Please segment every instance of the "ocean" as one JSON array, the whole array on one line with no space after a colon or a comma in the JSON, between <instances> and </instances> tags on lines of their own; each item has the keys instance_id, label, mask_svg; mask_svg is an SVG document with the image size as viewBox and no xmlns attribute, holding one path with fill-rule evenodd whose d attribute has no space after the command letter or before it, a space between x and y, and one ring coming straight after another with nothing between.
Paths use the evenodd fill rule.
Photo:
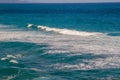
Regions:
<instances>
[{"instance_id":1,"label":"ocean","mask_svg":"<svg viewBox=\"0 0 120 80\"><path fill-rule=\"evenodd\" d=\"M59 3L61 4L55 3L48 4L43 3L39 4L36 3L32 4L19 4L0 4L0 80L120 80L120 3L63 3Z\"/></svg>"}]
</instances>

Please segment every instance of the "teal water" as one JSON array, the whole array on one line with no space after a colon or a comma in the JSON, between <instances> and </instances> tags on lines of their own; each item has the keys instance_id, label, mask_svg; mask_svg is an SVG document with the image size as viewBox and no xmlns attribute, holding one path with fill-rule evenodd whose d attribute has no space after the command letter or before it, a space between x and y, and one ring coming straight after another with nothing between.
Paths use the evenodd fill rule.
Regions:
<instances>
[{"instance_id":1,"label":"teal water","mask_svg":"<svg viewBox=\"0 0 120 80\"><path fill-rule=\"evenodd\" d=\"M120 30L120 3L87 3L85 4L0 4L0 80L119 80L120 78L119 74L120 74ZM33 25L30 28L29 25Z\"/></svg>"}]
</instances>

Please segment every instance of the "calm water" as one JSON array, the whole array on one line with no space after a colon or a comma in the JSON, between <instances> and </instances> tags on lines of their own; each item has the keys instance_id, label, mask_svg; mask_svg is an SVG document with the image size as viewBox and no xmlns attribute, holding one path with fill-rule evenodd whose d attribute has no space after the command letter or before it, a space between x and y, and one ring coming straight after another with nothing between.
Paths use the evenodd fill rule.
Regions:
<instances>
[{"instance_id":1,"label":"calm water","mask_svg":"<svg viewBox=\"0 0 120 80\"><path fill-rule=\"evenodd\" d=\"M120 20L120 3L93 3L89 4L84 4L0 4L0 80L119 80L120 78Z\"/></svg>"}]
</instances>

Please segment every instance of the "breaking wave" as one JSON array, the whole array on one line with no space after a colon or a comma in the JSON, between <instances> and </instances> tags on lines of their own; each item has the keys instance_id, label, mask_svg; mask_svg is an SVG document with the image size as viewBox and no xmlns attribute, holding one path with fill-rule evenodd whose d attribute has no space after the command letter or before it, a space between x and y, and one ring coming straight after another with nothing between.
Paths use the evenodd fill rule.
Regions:
<instances>
[{"instance_id":1,"label":"breaking wave","mask_svg":"<svg viewBox=\"0 0 120 80\"><path fill-rule=\"evenodd\" d=\"M49 31L56 32L62 34L69 34L69 35L49 34L42 33L42 31L34 31L29 30L25 31L21 30L22 31L8 31L4 30L0 31L0 41L4 41L27 42L38 44L38 45L42 44L46 44L49 46L47 47L41 47L46 51L42 54L44 55L48 54L50 55L63 54L67 54L67 56L65 57L71 56L75 56L82 55L90 53L94 55L106 55L106 57L104 58L98 57L95 59L93 59L88 61L82 60L86 62L85 63L67 64L63 64L63 66L59 66L59 64L55 64L51 66L62 68L79 69L81 70L85 68L86 69L93 69L104 68L108 68L110 64L110 68L115 68L120 66L120 61L118 58L120 58L115 56L120 56L119 54L120 52L120 44L119 46L120 41L120 37L118 36L115 37L100 33L103 35L98 35L99 33L81 32L73 30L65 29L52 28L48 27L40 26L38 28L44 31ZM15 60L17 59L11 59L13 60L9 62L15 63L19 63L16 61ZM2 57L1 60L7 60L6 57ZM101 63L105 63L104 62L106 63L101 66L100 67ZM100 65L98 65L96 64L100 62ZM81 35L79 36L73 36L75 35ZM82 67L80 66L85 66L87 67ZM95 56L91 56L89 57L93 57ZM36 50L39 49L38 47ZM84 64L87 63L89 64ZM71 58L70 60L72 60ZM69 36L70 35L72 36ZM112 56L109 56L110 55ZM61 61L61 58L60 59ZM116 59L117 58L117 61ZM112 61L114 62L111 62ZM78 67L79 66L81 67Z\"/></svg>"},{"instance_id":2,"label":"breaking wave","mask_svg":"<svg viewBox=\"0 0 120 80\"><path fill-rule=\"evenodd\" d=\"M73 35L86 36L93 36L98 34L102 34L101 33L95 32L84 32L80 31L82 32L75 30L64 29L56 28L52 28L45 26L37 26L38 29L45 31L55 32L60 34Z\"/></svg>"},{"instance_id":3,"label":"breaking wave","mask_svg":"<svg viewBox=\"0 0 120 80\"><path fill-rule=\"evenodd\" d=\"M8 28L8 30L4 29L0 30L0 53L1 53L0 57L0 61L3 66L2 65L1 70L5 73L10 72L14 70L15 72L8 75L4 75L7 77L3 78L5 77L0 78L1 79L6 79L4 80L11 79L16 79L27 74L28 76L29 77L25 76L24 79L29 79L29 78L34 80L43 79L47 80L48 79L56 79L56 76L49 76L45 73L51 73L51 70L55 75L57 71L69 71L67 72L74 71L86 71L86 74L89 70L90 71L92 72L88 74L94 76L96 76L92 74L94 70L99 70L100 72L97 71L96 74L101 74L101 69L102 71L106 70L110 69L111 73L113 73L109 76L113 75L116 75L116 73L120 67L120 43L120 37L118 36L113 36L107 35L103 33L99 33L95 32L96 33L86 32L82 32L73 30L65 29L53 28L42 26L33 26L32 24L27 28L31 28L34 27L39 29L42 31L34 30L12 30ZM112 72L111 68L115 69L116 72ZM51 32L56 33L60 33L58 34L51 34ZM45 34L47 30L48 34ZM32 75L28 73L32 73L33 77ZM33 76L37 74L38 76ZM60 80L64 80L62 79L60 77ZM38 75L44 74L41 76ZM88 76L87 74L85 76ZM6 68L3 67L5 66Z\"/></svg>"}]
</instances>

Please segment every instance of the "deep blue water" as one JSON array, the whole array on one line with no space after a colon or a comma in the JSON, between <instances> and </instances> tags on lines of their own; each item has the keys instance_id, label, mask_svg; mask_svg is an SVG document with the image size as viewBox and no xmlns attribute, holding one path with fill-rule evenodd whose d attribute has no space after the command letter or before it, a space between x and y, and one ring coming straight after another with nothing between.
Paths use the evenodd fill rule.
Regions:
<instances>
[{"instance_id":1,"label":"deep blue water","mask_svg":"<svg viewBox=\"0 0 120 80\"><path fill-rule=\"evenodd\" d=\"M93 3L95 4L0 4L0 23L3 24L9 24L13 25L13 24L18 26L23 27L27 24L25 23L31 23L39 25L43 25L53 27L67 28L79 30L86 31L94 31L105 32L109 32L120 31L119 22L120 24L120 3L105 3L101 4L95 3L97 4Z\"/></svg>"},{"instance_id":2,"label":"deep blue water","mask_svg":"<svg viewBox=\"0 0 120 80\"><path fill-rule=\"evenodd\" d=\"M120 45L120 3L84 3L68 4L63 4L0 4L0 80L119 80L120 78L120 49L119 51ZM46 28L40 31L37 27L39 26L43 27L46 26ZM27 24L33 24L33 28L27 28Z\"/></svg>"}]
</instances>

